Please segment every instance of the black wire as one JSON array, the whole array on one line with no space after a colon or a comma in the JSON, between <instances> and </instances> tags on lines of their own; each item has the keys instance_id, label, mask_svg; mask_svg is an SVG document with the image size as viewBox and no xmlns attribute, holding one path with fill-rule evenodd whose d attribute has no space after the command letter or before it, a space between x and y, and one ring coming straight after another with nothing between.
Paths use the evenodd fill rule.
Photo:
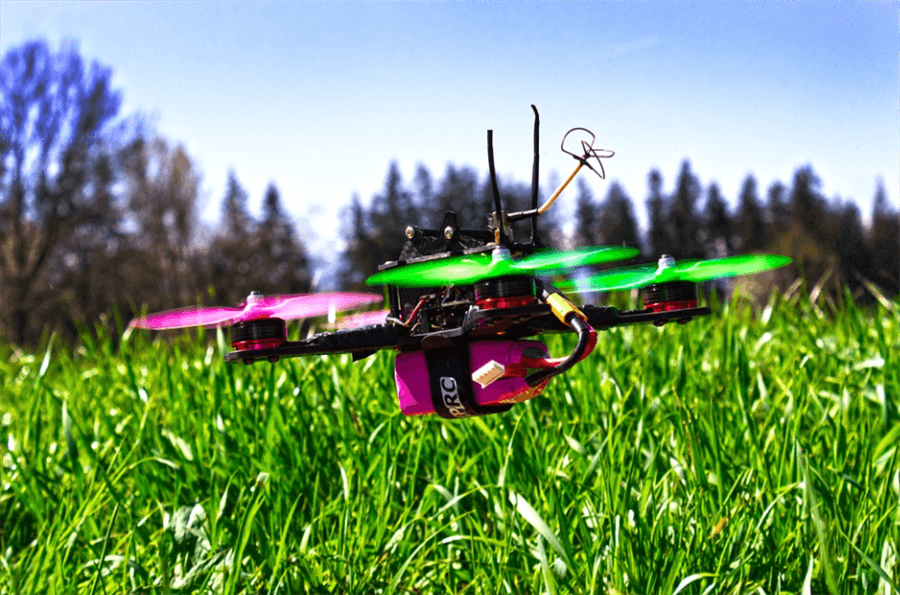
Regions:
<instances>
[{"instance_id":1,"label":"black wire","mask_svg":"<svg viewBox=\"0 0 900 595\"><path fill-rule=\"evenodd\" d=\"M568 323L578 334L578 342L574 350L563 362L552 368L541 370L531 375L526 377L526 382L530 387L534 387L538 386L547 380L568 370L581 359L589 344L592 328L573 313L569 315Z\"/></svg>"},{"instance_id":2,"label":"black wire","mask_svg":"<svg viewBox=\"0 0 900 595\"><path fill-rule=\"evenodd\" d=\"M531 209L534 213L531 218L531 245L534 246L537 239L537 221L539 173L539 134L540 120L538 110L532 103L531 107L534 113L534 137L533 160L532 177L531 200Z\"/></svg>"},{"instance_id":3,"label":"black wire","mask_svg":"<svg viewBox=\"0 0 900 595\"><path fill-rule=\"evenodd\" d=\"M488 150L489 168L492 191L493 195L495 212L499 234L499 245L506 245L506 237L504 231L502 208L494 164L493 139L493 131L488 129Z\"/></svg>"}]
</instances>

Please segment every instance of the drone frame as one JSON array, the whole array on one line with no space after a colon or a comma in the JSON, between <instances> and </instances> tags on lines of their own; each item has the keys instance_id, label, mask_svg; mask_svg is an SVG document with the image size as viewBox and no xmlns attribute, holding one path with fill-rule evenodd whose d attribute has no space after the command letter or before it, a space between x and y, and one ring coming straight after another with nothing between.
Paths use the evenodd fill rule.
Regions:
<instances>
[{"instance_id":1,"label":"drone frame","mask_svg":"<svg viewBox=\"0 0 900 595\"><path fill-rule=\"evenodd\" d=\"M532 300L501 295L487 307L477 307L473 285L410 289L388 284L387 289L391 309L383 324L320 333L295 341L286 341L275 347L251 344L252 349L237 349L225 355L225 362L241 361L247 364L264 360L276 362L281 358L320 354L351 353L355 361L383 349L394 349L400 352L423 350L433 341L449 341L461 349L469 342L499 337L512 340L545 333L578 332L580 337L579 345L565 361L554 368L554 375L566 370L584 355L587 329L607 329L624 325L647 323L662 325L672 321L684 324L695 317L711 314L709 308L697 306L695 284L693 298L678 301L675 307L652 307L623 311L611 306L574 306L548 283L544 283L535 275L523 274L533 285ZM487 230L460 227L454 212L446 211L439 229L427 229L410 225L405 230L410 256L381 264L379 271L414 264L433 262L456 256L489 253L501 248L512 253L530 255L543 246L538 233L537 217L545 212L583 167L587 167L603 179L606 174L600 159L613 156L613 151L593 148L594 134L583 128L572 129L563 138L561 149L575 158L579 165L542 206L538 205L540 118L536 107L531 105L534 115L534 147L530 209L506 213L502 207L494 162L493 131L488 130L487 139L489 171L494 207ZM437 321L416 333L413 321L434 313L423 307L428 298L442 297ZM530 219L530 238L525 244L514 241L511 223ZM581 155L566 149L566 140L573 132L587 132L591 142L581 141ZM501 294L516 281L501 277L495 284ZM529 384L543 382L552 375L548 372L534 375ZM588 162L596 158L598 169Z\"/></svg>"}]
</instances>

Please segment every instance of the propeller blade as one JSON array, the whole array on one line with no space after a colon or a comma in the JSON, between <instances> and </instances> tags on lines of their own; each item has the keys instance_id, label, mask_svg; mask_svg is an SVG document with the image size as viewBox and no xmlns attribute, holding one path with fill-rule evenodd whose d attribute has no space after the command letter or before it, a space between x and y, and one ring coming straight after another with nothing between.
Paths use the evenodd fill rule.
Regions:
<instances>
[{"instance_id":1,"label":"propeller blade","mask_svg":"<svg viewBox=\"0 0 900 595\"><path fill-rule=\"evenodd\" d=\"M350 330L373 325L384 324L389 313L389 310L380 310L368 312L363 312L346 316L337 321L335 328L342 330Z\"/></svg>"},{"instance_id":2,"label":"propeller blade","mask_svg":"<svg viewBox=\"0 0 900 595\"><path fill-rule=\"evenodd\" d=\"M136 328L156 330L164 330L197 326L220 326L257 319L268 318L294 319L315 317L327 314L330 310L343 311L378 302L383 299L381 295L362 293L323 293L323 294L264 296L254 295L239 308L221 307L191 307L167 311L134 319L129 325Z\"/></svg>"},{"instance_id":3,"label":"propeller blade","mask_svg":"<svg viewBox=\"0 0 900 595\"><path fill-rule=\"evenodd\" d=\"M244 311L240 308L218 307L205 308L199 307L188 307L186 308L167 311L137 318L131 321L130 326L137 328L155 330L163 330L199 326L216 326L228 324L234 320Z\"/></svg>"},{"instance_id":4,"label":"propeller blade","mask_svg":"<svg viewBox=\"0 0 900 595\"><path fill-rule=\"evenodd\" d=\"M570 280L553 284L556 288L564 292L573 293L584 293L622 290L652 284L655 277L656 265L637 265L637 266L606 271L584 278Z\"/></svg>"},{"instance_id":5,"label":"propeller blade","mask_svg":"<svg viewBox=\"0 0 900 595\"><path fill-rule=\"evenodd\" d=\"M331 311L338 312L349 310L373 303L382 301L382 295L362 293L341 292L291 296L274 296L264 297L248 305L244 313L240 316L240 320L249 320L261 317L275 317L287 320L294 319L309 318L326 315Z\"/></svg>"},{"instance_id":6,"label":"propeller blade","mask_svg":"<svg viewBox=\"0 0 900 595\"><path fill-rule=\"evenodd\" d=\"M654 264L647 264L624 267L602 272L587 278L568 281L557 285L561 291L580 293L638 288L653 284L680 281L700 282L713 279L753 274L785 266L792 261L789 257L777 255L741 255L709 260L690 260L676 261L673 266L664 267Z\"/></svg>"},{"instance_id":7,"label":"propeller blade","mask_svg":"<svg viewBox=\"0 0 900 595\"><path fill-rule=\"evenodd\" d=\"M484 254L472 254L401 266L376 273L366 280L366 285L391 285L403 287L421 287L440 286L448 284L467 285L483 280L502 276L522 274L546 274L575 267L608 262L629 258L637 255L639 251L633 248L599 246L566 251L548 250L535 253L519 260Z\"/></svg>"},{"instance_id":8,"label":"propeller blade","mask_svg":"<svg viewBox=\"0 0 900 595\"><path fill-rule=\"evenodd\" d=\"M599 264L632 258L640 254L637 248L610 246L596 246L594 247L581 247L565 251L558 251L552 250L535 253L517 262L515 267L537 271L542 273L557 270L561 270L577 267Z\"/></svg>"},{"instance_id":9,"label":"propeller blade","mask_svg":"<svg viewBox=\"0 0 900 595\"><path fill-rule=\"evenodd\" d=\"M683 280L699 282L717 278L748 275L781 267L791 263L792 259L786 256L774 255L740 255L704 261L697 261L692 263L685 261L676 265L677 272L669 273L678 276L677 280Z\"/></svg>"},{"instance_id":10,"label":"propeller blade","mask_svg":"<svg viewBox=\"0 0 900 595\"><path fill-rule=\"evenodd\" d=\"M492 259L490 255L482 254L473 254L447 258L436 261L406 265L376 273L366 280L366 285L393 285L403 287L423 287L444 285L449 283L460 284L470 284L480 279L490 277L492 272L509 271L510 261L498 261L498 267L492 267Z\"/></svg>"}]
</instances>

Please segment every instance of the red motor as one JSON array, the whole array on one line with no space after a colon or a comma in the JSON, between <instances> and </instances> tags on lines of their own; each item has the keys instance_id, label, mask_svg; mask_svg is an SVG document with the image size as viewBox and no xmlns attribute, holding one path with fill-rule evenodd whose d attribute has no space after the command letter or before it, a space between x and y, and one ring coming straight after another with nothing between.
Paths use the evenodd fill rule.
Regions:
<instances>
[{"instance_id":1,"label":"red motor","mask_svg":"<svg viewBox=\"0 0 900 595\"><path fill-rule=\"evenodd\" d=\"M642 289L643 302L645 307L656 313L695 308L698 304L698 297L697 284L689 281L678 281L649 285Z\"/></svg>"}]
</instances>

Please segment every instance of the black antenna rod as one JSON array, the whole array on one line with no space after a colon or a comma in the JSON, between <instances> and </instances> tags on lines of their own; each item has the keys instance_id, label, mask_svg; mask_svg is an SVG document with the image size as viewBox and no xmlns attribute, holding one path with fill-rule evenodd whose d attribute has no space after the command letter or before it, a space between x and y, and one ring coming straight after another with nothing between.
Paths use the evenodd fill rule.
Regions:
<instances>
[{"instance_id":1,"label":"black antenna rod","mask_svg":"<svg viewBox=\"0 0 900 595\"><path fill-rule=\"evenodd\" d=\"M503 215L494 162L493 141L493 130L487 130L489 168L490 178L494 202L496 224L499 234L498 245L506 245L506 237L504 232Z\"/></svg>"},{"instance_id":2,"label":"black antenna rod","mask_svg":"<svg viewBox=\"0 0 900 595\"><path fill-rule=\"evenodd\" d=\"M534 113L534 139L531 198L531 210L535 211L531 219L531 245L534 246L537 239L537 218L538 200L539 178L539 130L540 122L538 110L533 103L531 107Z\"/></svg>"}]
</instances>

